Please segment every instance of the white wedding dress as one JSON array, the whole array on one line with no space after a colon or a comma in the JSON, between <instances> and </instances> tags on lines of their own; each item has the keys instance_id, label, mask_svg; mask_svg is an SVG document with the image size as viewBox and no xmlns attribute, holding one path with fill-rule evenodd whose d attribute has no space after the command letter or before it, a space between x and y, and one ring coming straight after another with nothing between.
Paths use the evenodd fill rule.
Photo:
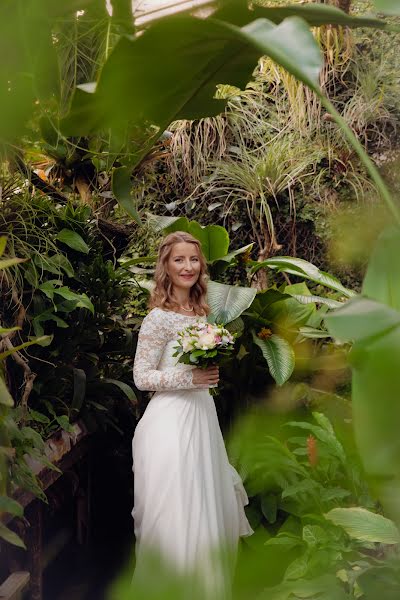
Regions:
<instances>
[{"instance_id":1,"label":"white wedding dress","mask_svg":"<svg viewBox=\"0 0 400 600\"><path fill-rule=\"evenodd\" d=\"M192 366L179 363L173 355L178 332L202 317L193 317L155 308L144 319L140 330L134 365L134 380L137 388L155 392L136 428L133 440L134 506L132 513L135 524L136 548L136 566L134 579L139 576L146 550L156 550L177 572L188 573L197 570L210 593L204 595L212 598L214 591L218 598L229 598L231 560L228 568L219 566L213 552L225 548L234 558L240 536L250 536L253 532L245 515L244 506L249 502L240 477L229 463L213 399L206 387L192 384Z\"/></svg>"}]
</instances>

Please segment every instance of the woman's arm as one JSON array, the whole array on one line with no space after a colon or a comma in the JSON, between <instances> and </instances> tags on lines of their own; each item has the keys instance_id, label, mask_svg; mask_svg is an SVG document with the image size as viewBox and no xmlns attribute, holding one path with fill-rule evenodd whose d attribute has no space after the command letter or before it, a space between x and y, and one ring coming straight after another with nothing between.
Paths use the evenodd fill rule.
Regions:
<instances>
[{"instance_id":1,"label":"woman's arm","mask_svg":"<svg viewBox=\"0 0 400 600\"><path fill-rule=\"evenodd\" d=\"M162 371L157 369L166 344L170 339L167 317L160 311L156 309L150 312L143 321L139 334L133 370L135 384L139 390L154 391L158 391L178 389L191 389L205 386L193 384L193 370L181 370L173 368L167 369Z\"/></svg>"}]
</instances>

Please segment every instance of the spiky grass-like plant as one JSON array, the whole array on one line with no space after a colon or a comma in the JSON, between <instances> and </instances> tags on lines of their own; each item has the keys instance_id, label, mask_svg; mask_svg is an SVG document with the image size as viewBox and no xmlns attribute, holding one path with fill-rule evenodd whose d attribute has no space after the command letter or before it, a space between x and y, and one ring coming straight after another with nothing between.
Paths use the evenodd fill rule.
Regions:
<instances>
[{"instance_id":1,"label":"spiky grass-like plant","mask_svg":"<svg viewBox=\"0 0 400 600\"><path fill-rule=\"evenodd\" d=\"M289 200L290 212L295 213L295 187L303 184L304 180L315 174L316 165L322 157L322 153L304 146L299 148L291 137L280 136L271 141L268 145L260 150L252 151L244 147L237 149L225 160L215 164L214 172L207 183L206 194L214 198L223 197L229 199L229 203L243 201L247 207L251 221L262 233L263 247L270 245L272 249L277 247L277 242L271 206L271 202L279 207L280 200L284 194Z\"/></svg>"}]
</instances>

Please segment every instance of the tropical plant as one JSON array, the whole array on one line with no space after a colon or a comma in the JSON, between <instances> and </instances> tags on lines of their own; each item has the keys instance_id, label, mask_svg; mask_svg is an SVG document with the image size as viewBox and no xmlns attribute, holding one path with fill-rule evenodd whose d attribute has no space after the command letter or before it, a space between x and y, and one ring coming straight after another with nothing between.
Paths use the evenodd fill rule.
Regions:
<instances>
[{"instance_id":1,"label":"tropical plant","mask_svg":"<svg viewBox=\"0 0 400 600\"><path fill-rule=\"evenodd\" d=\"M351 356L351 363L353 370L353 392L352 396L356 437L360 453L367 472L380 494L381 500L387 512L399 523L400 516L397 507L397 499L400 492L399 483L399 461L396 425L399 416L396 399L398 395L399 382L396 358L398 347L400 297L397 276L397 264L390 259L397 254L400 247L400 232L398 227L391 227L383 232L372 254L364 281L361 296L352 299L326 319L329 332L340 341L353 341L354 345Z\"/></svg>"},{"instance_id":2,"label":"tropical plant","mask_svg":"<svg viewBox=\"0 0 400 600\"><path fill-rule=\"evenodd\" d=\"M22 516L23 510L19 503L9 497L10 487L10 477L15 482L14 476L15 471L20 474L23 470L28 471L24 458L26 454L34 455L38 447L38 437L40 441L39 446L42 442L40 435L36 437L34 431L31 436L27 428L20 432L15 424L13 411L14 401L7 387L5 378L4 359L8 356L17 356L21 361L20 350L39 342L45 342L49 339L45 337L34 339L14 347L11 341L11 335L18 331L21 327L4 328L0 322L1 345L7 349L0 354L0 537L10 543L24 548L24 543L18 535L1 522L1 517L5 512L15 516ZM3 284L7 274L4 271L22 262L21 258L11 258L1 259L6 247L7 239L0 236L0 270ZM15 443L15 431L17 431L20 440L29 440L28 444L23 444L23 453L21 457ZM40 493L34 473L27 473L32 488Z\"/></svg>"},{"instance_id":3,"label":"tropical plant","mask_svg":"<svg viewBox=\"0 0 400 600\"><path fill-rule=\"evenodd\" d=\"M231 440L230 454L244 479L251 501L248 514L253 526L265 542L262 552L264 561L272 560L280 571L266 576L266 598L290 598L304 588L304 597L326 597L329 586L344 590L343 581L350 584L347 597L357 597L356 577L379 562L370 559L371 553L379 559L383 544L398 544L399 533L393 522L376 513L376 506L370 495L356 454L351 444L344 446L328 419L321 413L313 412L313 419L286 422L269 412L259 410L252 415L248 415L237 427ZM360 569L353 570L355 565L363 565ZM272 558L274 552L278 554L278 560ZM319 579L328 576L328 582Z\"/></svg>"}]
</instances>

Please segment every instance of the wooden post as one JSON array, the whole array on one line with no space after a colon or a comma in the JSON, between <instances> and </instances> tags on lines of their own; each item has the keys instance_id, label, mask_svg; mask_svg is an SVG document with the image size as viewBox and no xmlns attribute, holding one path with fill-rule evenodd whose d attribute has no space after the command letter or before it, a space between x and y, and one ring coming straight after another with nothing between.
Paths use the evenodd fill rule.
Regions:
<instances>
[{"instance_id":1,"label":"wooden post","mask_svg":"<svg viewBox=\"0 0 400 600\"><path fill-rule=\"evenodd\" d=\"M22 595L23 591L27 588L30 578L30 574L27 572L21 571L12 573L0 586L0 600L22 600Z\"/></svg>"}]
</instances>

